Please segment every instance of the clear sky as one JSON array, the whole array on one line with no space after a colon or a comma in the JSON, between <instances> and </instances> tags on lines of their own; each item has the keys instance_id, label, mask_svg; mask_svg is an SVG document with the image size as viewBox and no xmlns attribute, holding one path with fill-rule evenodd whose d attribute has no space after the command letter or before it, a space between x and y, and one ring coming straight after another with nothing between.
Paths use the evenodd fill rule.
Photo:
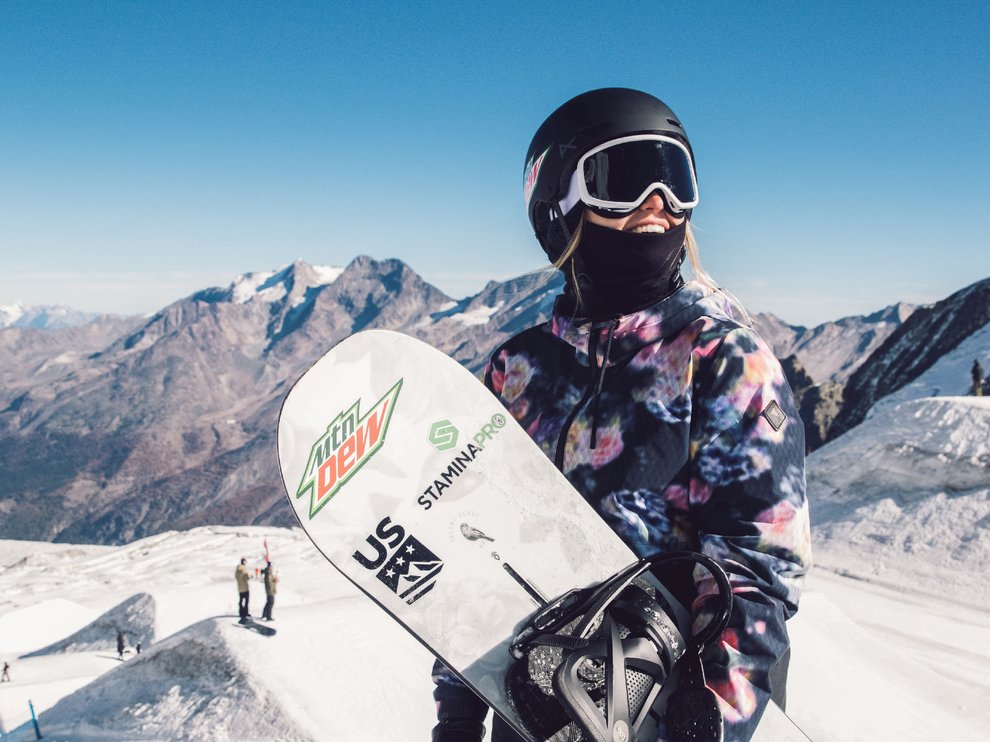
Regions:
<instances>
[{"instance_id":1,"label":"clear sky","mask_svg":"<svg viewBox=\"0 0 990 742\"><path fill-rule=\"evenodd\" d=\"M65 304L84 311L150 312L203 287L228 284L238 273L275 269L297 258L316 264L344 265L357 254L399 258L455 299L545 264L522 208L522 161L533 132L553 108L579 92L604 85L641 88L665 100L684 121L697 157L701 200L694 219L706 268L754 311L772 311L790 323L810 325L900 302L932 303L990 273L990 3L738 2L659 3L423 2L61 2L10 0L0 3L0 304Z\"/></svg>"}]
</instances>

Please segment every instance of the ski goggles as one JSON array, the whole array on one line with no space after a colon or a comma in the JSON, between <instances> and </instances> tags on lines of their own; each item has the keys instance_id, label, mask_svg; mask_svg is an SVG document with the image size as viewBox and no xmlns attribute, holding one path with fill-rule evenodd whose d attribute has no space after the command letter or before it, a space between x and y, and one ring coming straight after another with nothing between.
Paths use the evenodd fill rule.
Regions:
<instances>
[{"instance_id":1,"label":"ski goggles","mask_svg":"<svg viewBox=\"0 0 990 742\"><path fill-rule=\"evenodd\" d=\"M650 194L658 190L662 193L667 208L674 213L682 213L698 205L698 191L691 154L683 143L671 137L654 134L640 134L613 139L590 150L581 157L571 178L567 195L560 202L561 213L566 214L580 201L601 215L612 218L625 216L636 210Z\"/></svg>"}]
</instances>

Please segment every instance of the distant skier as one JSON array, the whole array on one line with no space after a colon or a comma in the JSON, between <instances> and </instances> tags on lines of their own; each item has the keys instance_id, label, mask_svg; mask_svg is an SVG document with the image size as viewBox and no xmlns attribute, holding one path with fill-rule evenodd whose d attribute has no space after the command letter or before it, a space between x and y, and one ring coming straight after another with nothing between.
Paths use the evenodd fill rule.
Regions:
<instances>
[{"instance_id":1,"label":"distant skier","mask_svg":"<svg viewBox=\"0 0 990 742\"><path fill-rule=\"evenodd\" d=\"M978 359L975 359L971 370L972 378L972 391L975 396L983 396L983 369Z\"/></svg>"},{"instance_id":2,"label":"distant skier","mask_svg":"<svg viewBox=\"0 0 990 742\"><path fill-rule=\"evenodd\" d=\"M122 662L125 648L125 642L124 633L120 630L118 630L116 639L118 658Z\"/></svg>"},{"instance_id":3,"label":"distant skier","mask_svg":"<svg viewBox=\"0 0 990 742\"><path fill-rule=\"evenodd\" d=\"M11 679L9 673L10 666L8 662L5 661L3 665L2 674L0 677L0 682L11 682Z\"/></svg>"},{"instance_id":4,"label":"distant skier","mask_svg":"<svg viewBox=\"0 0 990 742\"><path fill-rule=\"evenodd\" d=\"M272 613L279 579L274 570L273 563L269 561L266 566L262 571L264 577L264 581L266 594L266 602L264 607L262 616L265 621L273 621Z\"/></svg>"},{"instance_id":5,"label":"distant skier","mask_svg":"<svg viewBox=\"0 0 990 742\"><path fill-rule=\"evenodd\" d=\"M241 558L240 562L235 571L235 578L239 595L239 613L240 619L245 620L250 617L249 608L249 583L250 575L246 566L246 558Z\"/></svg>"}]
</instances>

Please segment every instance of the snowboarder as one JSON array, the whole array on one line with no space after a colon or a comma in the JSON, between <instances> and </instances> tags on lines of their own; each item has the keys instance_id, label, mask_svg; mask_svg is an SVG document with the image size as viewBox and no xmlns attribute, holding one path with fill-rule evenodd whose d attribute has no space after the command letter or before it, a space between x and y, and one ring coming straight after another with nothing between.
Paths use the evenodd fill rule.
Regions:
<instances>
[{"instance_id":1,"label":"snowboarder","mask_svg":"<svg viewBox=\"0 0 990 742\"><path fill-rule=\"evenodd\" d=\"M974 396L982 396L983 386L983 369L978 359L975 359L971 370L972 380L972 388Z\"/></svg>"},{"instance_id":2,"label":"snowboarder","mask_svg":"<svg viewBox=\"0 0 990 742\"><path fill-rule=\"evenodd\" d=\"M264 577L264 581L266 594L266 602L264 607L262 616L264 620L269 621L273 620L272 612L275 600L279 578L274 570L273 563L269 561L266 566L262 571Z\"/></svg>"},{"instance_id":3,"label":"snowboarder","mask_svg":"<svg viewBox=\"0 0 990 742\"><path fill-rule=\"evenodd\" d=\"M0 674L0 682L11 682L11 679L9 673L10 666L8 662L4 661L2 670L2 674Z\"/></svg>"},{"instance_id":4,"label":"snowboarder","mask_svg":"<svg viewBox=\"0 0 990 742\"><path fill-rule=\"evenodd\" d=\"M548 260L565 275L565 291L556 301L551 320L514 336L492 355L484 381L584 497L640 557L687 548L713 556L728 573L735 595L728 629L702 657L708 685L720 696L727 740L749 741L770 698L783 704L790 641L784 621L796 612L803 577L811 563L804 474L804 431L779 362L751 326L745 310L702 269L691 227L692 210L699 204L693 149L676 115L662 101L640 91L611 88L583 93L557 109L536 132L525 161L524 192L529 219ZM485 705L439 662L434 667L438 719L433 742L482 740ZM699 627L713 614L711 581L696 583L690 570L663 576L684 605L693 605ZM492 736L494 742L517 740L517 735L496 716ZM680 269L687 257L695 278L685 282Z\"/></svg>"},{"instance_id":5,"label":"snowboarder","mask_svg":"<svg viewBox=\"0 0 990 742\"><path fill-rule=\"evenodd\" d=\"M239 597L239 615L240 619L244 620L250 617L249 608L249 583L250 575L246 566L246 558L241 558L239 565L235 568L235 576Z\"/></svg>"},{"instance_id":6,"label":"snowboarder","mask_svg":"<svg viewBox=\"0 0 990 742\"><path fill-rule=\"evenodd\" d=\"M116 640L117 651L118 655L118 659L122 661L124 653L125 647L125 638L123 632L120 630L118 630Z\"/></svg>"}]
</instances>

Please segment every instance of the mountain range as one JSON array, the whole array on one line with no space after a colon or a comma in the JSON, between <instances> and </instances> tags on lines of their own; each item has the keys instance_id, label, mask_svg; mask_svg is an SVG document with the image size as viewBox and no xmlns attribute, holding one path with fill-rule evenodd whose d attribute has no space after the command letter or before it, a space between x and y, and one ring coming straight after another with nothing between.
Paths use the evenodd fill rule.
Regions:
<instances>
[{"instance_id":1,"label":"mountain range","mask_svg":"<svg viewBox=\"0 0 990 742\"><path fill-rule=\"evenodd\" d=\"M476 295L456 301L428 283L403 262L359 257L343 268L320 267L297 261L279 270L241 275L228 286L206 289L171 304L150 317L94 317L74 326L50 328L10 326L0 330L0 537L117 545L167 530L210 524L293 525L294 519L284 500L275 462L275 420L287 387L324 351L345 336L364 328L388 328L415 336L447 353L478 374L492 349L514 333L547 318L562 281L555 271L540 271L488 285ZM801 407L813 448L858 423L876 400L908 384L990 320L973 303L989 306L990 278L927 308L898 304L868 316L845 318L813 328L791 326L770 314L756 315L753 323L783 361ZM939 341L930 343L925 333L938 331ZM965 376L956 393L966 393Z\"/></svg>"},{"instance_id":2,"label":"mountain range","mask_svg":"<svg viewBox=\"0 0 990 742\"><path fill-rule=\"evenodd\" d=\"M74 327L87 324L103 316L96 313L81 312L62 305L25 307L20 301L13 304L0 306L0 328L13 327L27 327L49 329Z\"/></svg>"}]
</instances>

